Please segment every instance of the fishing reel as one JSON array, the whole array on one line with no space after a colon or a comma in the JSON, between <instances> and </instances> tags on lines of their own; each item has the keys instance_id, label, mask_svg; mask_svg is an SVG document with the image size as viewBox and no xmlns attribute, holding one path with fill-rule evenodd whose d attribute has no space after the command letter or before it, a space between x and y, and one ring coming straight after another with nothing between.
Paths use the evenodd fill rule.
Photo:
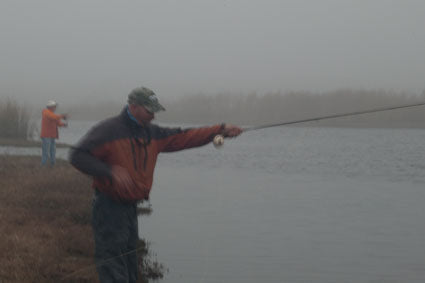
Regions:
<instances>
[{"instance_id":1,"label":"fishing reel","mask_svg":"<svg viewBox=\"0 0 425 283\"><path fill-rule=\"evenodd\" d=\"M213 144L216 149L217 147L217 149L222 147L224 143L224 136L222 135L216 135L213 140Z\"/></svg>"}]
</instances>

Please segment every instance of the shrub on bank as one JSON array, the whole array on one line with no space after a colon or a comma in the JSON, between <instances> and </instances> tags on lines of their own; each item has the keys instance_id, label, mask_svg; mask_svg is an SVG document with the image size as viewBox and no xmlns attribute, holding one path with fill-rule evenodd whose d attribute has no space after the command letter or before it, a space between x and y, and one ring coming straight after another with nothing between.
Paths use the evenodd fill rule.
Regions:
<instances>
[{"instance_id":1,"label":"shrub on bank","mask_svg":"<svg viewBox=\"0 0 425 283\"><path fill-rule=\"evenodd\" d=\"M35 125L31 122L30 117L30 112L28 108L24 106L20 105L15 101L9 98L8 99L0 101L0 138L21 139L26 139L34 135L35 129Z\"/></svg>"}]
</instances>

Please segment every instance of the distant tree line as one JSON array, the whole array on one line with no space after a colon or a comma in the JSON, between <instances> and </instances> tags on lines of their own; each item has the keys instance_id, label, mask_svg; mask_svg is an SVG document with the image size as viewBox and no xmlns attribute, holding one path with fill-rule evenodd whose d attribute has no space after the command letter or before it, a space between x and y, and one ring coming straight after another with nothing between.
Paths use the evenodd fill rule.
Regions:
<instances>
[{"instance_id":1,"label":"distant tree line","mask_svg":"<svg viewBox=\"0 0 425 283\"><path fill-rule=\"evenodd\" d=\"M373 91L344 89L325 93L297 92L289 92L285 93L277 92L260 95L254 93L245 95L229 95L225 94L207 95L192 95L166 102L167 111L158 115L160 120L166 122L181 122L201 124L215 123L223 121L235 123L241 125L256 125L281 122L329 115L357 111L408 104L425 101L425 90L421 95L379 90ZM312 123L309 125L343 126L374 127L425 127L425 107L416 107L406 109L327 120Z\"/></svg>"},{"instance_id":2,"label":"distant tree line","mask_svg":"<svg viewBox=\"0 0 425 283\"><path fill-rule=\"evenodd\" d=\"M425 101L425 91L420 94L416 94L381 90L360 90L343 89L334 91L318 93L301 91L295 92L272 92L260 95L255 93L247 94L216 94L210 95L200 94L188 95L176 98L168 98L159 94L159 99L168 110L158 113L157 118L158 122L175 123L206 124L228 122L240 125L258 125L268 123L275 123L335 114L408 104ZM417 107L399 110L314 122L307 125L334 126L367 127L425 127L425 107ZM115 115L121 111L125 102L119 103L112 101L99 101L92 104L61 105L61 111L70 114L70 119L89 120L98 120Z\"/></svg>"},{"instance_id":3,"label":"distant tree line","mask_svg":"<svg viewBox=\"0 0 425 283\"><path fill-rule=\"evenodd\" d=\"M118 103L114 101L107 101L109 100L101 101L97 101L94 98L94 102L88 103L79 103L78 101L73 104L60 104L60 112L67 113L70 120L79 120L96 121L101 120L105 118L114 116L118 114L124 107L124 103Z\"/></svg>"},{"instance_id":4,"label":"distant tree line","mask_svg":"<svg viewBox=\"0 0 425 283\"><path fill-rule=\"evenodd\" d=\"M304 92L272 92L261 95L255 93L247 94L224 94L206 95L202 94L188 95L179 98L169 99L159 96L167 110L157 115L159 122L174 123L205 124L228 122L240 125L257 125L282 122L356 111L416 103L425 101L425 90L420 94L416 94L379 90L357 90L343 89L335 91L322 93ZM404 109L314 122L306 125L365 127L410 127L425 128L425 106ZM32 115L32 110L12 99L0 99L0 138L25 139L33 137L37 129L35 122L40 117ZM100 120L117 114L123 108L123 104L111 101L104 101L91 104L62 105L61 112L70 113L70 119L79 120Z\"/></svg>"}]
</instances>

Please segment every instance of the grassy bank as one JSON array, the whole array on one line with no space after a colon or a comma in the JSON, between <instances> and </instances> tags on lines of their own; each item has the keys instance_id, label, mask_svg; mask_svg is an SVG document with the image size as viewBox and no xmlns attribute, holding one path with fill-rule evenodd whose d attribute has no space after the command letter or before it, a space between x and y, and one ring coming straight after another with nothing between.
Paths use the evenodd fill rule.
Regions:
<instances>
[{"instance_id":1,"label":"grassy bank","mask_svg":"<svg viewBox=\"0 0 425 283\"><path fill-rule=\"evenodd\" d=\"M93 257L94 245L92 231L90 225L92 191L89 178L80 174L66 162L60 160L54 168L40 168L39 163L39 157L22 157L0 156L0 223L1 229L0 236L0 282L97 282L97 275L95 269ZM140 261L144 271L151 272L150 277L160 276L162 268L159 264L151 261L146 257L148 253L146 249L139 255L144 257Z\"/></svg>"}]
</instances>

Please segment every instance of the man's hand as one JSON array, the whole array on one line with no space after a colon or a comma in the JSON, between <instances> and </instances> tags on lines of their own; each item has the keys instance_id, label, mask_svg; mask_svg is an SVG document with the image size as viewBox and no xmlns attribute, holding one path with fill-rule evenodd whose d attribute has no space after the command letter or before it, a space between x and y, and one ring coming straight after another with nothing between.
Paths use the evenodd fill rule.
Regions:
<instances>
[{"instance_id":1,"label":"man's hand","mask_svg":"<svg viewBox=\"0 0 425 283\"><path fill-rule=\"evenodd\" d=\"M113 165L111 169L111 172L114 185L116 186L118 190L117 193L124 198L130 198L129 196L131 195L131 191L134 190L135 184L130 176L128 172L125 168L118 165Z\"/></svg>"},{"instance_id":2,"label":"man's hand","mask_svg":"<svg viewBox=\"0 0 425 283\"><path fill-rule=\"evenodd\" d=\"M229 124L225 124L225 126L222 133L224 137L235 137L239 135L243 132L242 128L239 127L234 125Z\"/></svg>"}]
</instances>

